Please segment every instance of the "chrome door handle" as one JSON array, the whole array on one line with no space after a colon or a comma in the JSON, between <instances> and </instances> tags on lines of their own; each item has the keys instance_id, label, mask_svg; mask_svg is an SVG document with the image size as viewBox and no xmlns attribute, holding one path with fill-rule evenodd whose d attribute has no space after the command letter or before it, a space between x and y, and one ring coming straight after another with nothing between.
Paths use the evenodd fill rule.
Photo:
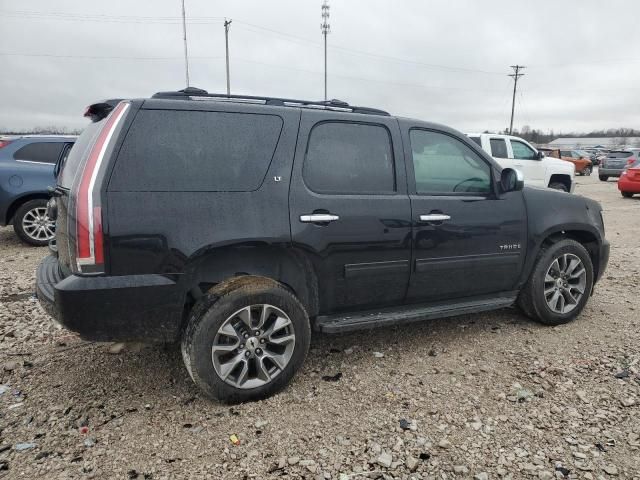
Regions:
<instances>
[{"instance_id":1,"label":"chrome door handle","mask_svg":"<svg viewBox=\"0 0 640 480\"><path fill-rule=\"evenodd\" d=\"M444 221L449 220L452 218L448 215L442 214L430 214L428 215L420 215L420 221L425 222Z\"/></svg>"},{"instance_id":2,"label":"chrome door handle","mask_svg":"<svg viewBox=\"0 0 640 480\"><path fill-rule=\"evenodd\" d=\"M325 223L334 221L339 220L339 216L331 214L310 214L306 215L300 215L300 221L304 223Z\"/></svg>"}]
</instances>

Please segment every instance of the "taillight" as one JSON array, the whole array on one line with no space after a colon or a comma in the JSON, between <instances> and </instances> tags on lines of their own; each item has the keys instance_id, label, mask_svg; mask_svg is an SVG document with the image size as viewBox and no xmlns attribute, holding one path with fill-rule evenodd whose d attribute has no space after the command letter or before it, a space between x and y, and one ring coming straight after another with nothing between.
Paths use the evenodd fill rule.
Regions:
<instances>
[{"instance_id":1,"label":"taillight","mask_svg":"<svg viewBox=\"0 0 640 480\"><path fill-rule=\"evenodd\" d=\"M2 148L10 144L11 142L11 140L0 140L0 148Z\"/></svg>"},{"instance_id":2,"label":"taillight","mask_svg":"<svg viewBox=\"0 0 640 480\"><path fill-rule=\"evenodd\" d=\"M106 151L111 141L114 132L129 107L129 103L119 103L111 113L92 147L84 166L80 180L75 193L76 201L76 261L79 272L88 273L98 273L104 270L104 254L100 187L96 188L96 179L100 170Z\"/></svg>"},{"instance_id":3,"label":"taillight","mask_svg":"<svg viewBox=\"0 0 640 480\"><path fill-rule=\"evenodd\" d=\"M631 165L631 164L635 163L636 159L634 157L630 157L627 161L627 165Z\"/></svg>"}]
</instances>

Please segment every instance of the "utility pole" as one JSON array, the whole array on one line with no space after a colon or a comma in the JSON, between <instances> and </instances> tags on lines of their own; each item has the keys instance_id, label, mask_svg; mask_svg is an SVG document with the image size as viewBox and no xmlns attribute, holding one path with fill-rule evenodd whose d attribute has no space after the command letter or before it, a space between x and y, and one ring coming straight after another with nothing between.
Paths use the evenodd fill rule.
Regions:
<instances>
[{"instance_id":1,"label":"utility pole","mask_svg":"<svg viewBox=\"0 0 640 480\"><path fill-rule=\"evenodd\" d=\"M321 30L324 37L324 100L327 101L327 35L330 31L330 25L328 22L330 15L330 8L328 4L328 0L324 0L321 9L321 14L323 21L321 25Z\"/></svg>"},{"instance_id":2,"label":"utility pole","mask_svg":"<svg viewBox=\"0 0 640 480\"><path fill-rule=\"evenodd\" d=\"M228 40L229 28L233 20L225 20L224 24L225 32L225 36L226 58L226 77L227 95L230 95L230 82L229 61L229 44Z\"/></svg>"},{"instance_id":3,"label":"utility pole","mask_svg":"<svg viewBox=\"0 0 640 480\"><path fill-rule=\"evenodd\" d=\"M190 84L189 75L188 55L187 40L186 23L185 4L185 0L182 0L182 15L183 35L184 47L185 69L186 87L188 88Z\"/></svg>"},{"instance_id":4,"label":"utility pole","mask_svg":"<svg viewBox=\"0 0 640 480\"><path fill-rule=\"evenodd\" d=\"M513 124L515 104L516 91L517 87L518 79L525 75L519 72L523 69L527 67L518 65L512 65L511 67L515 73L508 75L514 79L514 83L512 103L511 117L509 131L510 136L513 130Z\"/></svg>"}]
</instances>

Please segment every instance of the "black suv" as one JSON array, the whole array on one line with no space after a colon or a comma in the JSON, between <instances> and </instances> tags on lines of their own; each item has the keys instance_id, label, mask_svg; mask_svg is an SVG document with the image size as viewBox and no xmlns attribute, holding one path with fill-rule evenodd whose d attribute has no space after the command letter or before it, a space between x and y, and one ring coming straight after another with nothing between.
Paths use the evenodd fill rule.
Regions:
<instances>
[{"instance_id":1,"label":"black suv","mask_svg":"<svg viewBox=\"0 0 640 480\"><path fill-rule=\"evenodd\" d=\"M181 342L184 362L195 383L209 396L232 402L263 398L283 388L302 365L309 346L311 330L333 333L496 309L518 304L529 317L552 326L570 321L581 312L606 266L609 252L599 203L582 197L546 189L524 188L519 172L501 167L462 133L437 124L392 116L380 110L352 106L340 101L321 102L208 94L204 89L157 93L152 98L92 105L93 121L79 138L61 171L50 214L56 220L57 251L42 262L37 270L37 294L43 306L61 323L89 340Z\"/></svg>"}]
</instances>

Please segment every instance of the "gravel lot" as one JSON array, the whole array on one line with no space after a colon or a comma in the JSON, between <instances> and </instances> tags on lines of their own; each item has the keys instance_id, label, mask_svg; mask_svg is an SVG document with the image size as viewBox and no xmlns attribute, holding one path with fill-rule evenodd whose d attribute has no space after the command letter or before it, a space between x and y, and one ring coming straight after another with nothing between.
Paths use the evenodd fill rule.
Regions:
<instances>
[{"instance_id":1,"label":"gravel lot","mask_svg":"<svg viewBox=\"0 0 640 480\"><path fill-rule=\"evenodd\" d=\"M88 343L51 323L32 296L35 266L47 249L22 246L9 227L0 229L0 478L136 478L140 479L187 478L261 479L274 478L338 479L367 478L481 479L516 478L640 479L640 322L639 279L640 198L622 199L614 182L601 183L595 175L579 179L578 193L602 201L612 252L609 268L581 317L570 325L551 328L534 324L514 309L334 337L315 335L306 365L286 391L265 401L230 407L202 398L190 380L177 350L129 345L119 353L110 353L111 345ZM238 436L239 446L229 441L232 433Z\"/></svg>"}]
</instances>

